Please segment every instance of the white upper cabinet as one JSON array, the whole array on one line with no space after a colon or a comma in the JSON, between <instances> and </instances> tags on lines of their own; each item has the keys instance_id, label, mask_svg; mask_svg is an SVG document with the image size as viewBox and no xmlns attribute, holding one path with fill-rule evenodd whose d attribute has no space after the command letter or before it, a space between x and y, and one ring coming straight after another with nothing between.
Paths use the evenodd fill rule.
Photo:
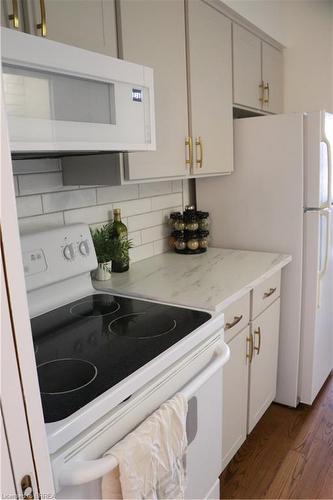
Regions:
<instances>
[{"instance_id":1,"label":"white upper cabinet","mask_svg":"<svg viewBox=\"0 0 333 500\"><path fill-rule=\"evenodd\" d=\"M231 173L233 169L233 128L232 105L232 61L231 38L231 21L206 3L200 0L190 0L187 4L188 20L188 57L189 79L190 125L190 134L192 138L193 152L190 156L192 160L192 173L196 176L201 175Z\"/></svg>"},{"instance_id":2,"label":"white upper cabinet","mask_svg":"<svg viewBox=\"0 0 333 500\"><path fill-rule=\"evenodd\" d=\"M234 96L233 100L235 104L245 105L254 108L259 108L262 106L261 97L261 90L260 86L262 82L261 73L261 40L237 24L233 24L233 62L234 84Z\"/></svg>"},{"instance_id":3,"label":"white upper cabinet","mask_svg":"<svg viewBox=\"0 0 333 500\"><path fill-rule=\"evenodd\" d=\"M265 86L264 91L264 109L270 112L275 113L282 112L283 108L283 55L281 51L270 45L262 41L262 79Z\"/></svg>"},{"instance_id":4,"label":"white upper cabinet","mask_svg":"<svg viewBox=\"0 0 333 500\"><path fill-rule=\"evenodd\" d=\"M233 100L234 104L273 113L279 113L283 111L283 54L281 50L263 41L255 35L251 33L246 29L234 23L233 28Z\"/></svg>"},{"instance_id":5,"label":"white upper cabinet","mask_svg":"<svg viewBox=\"0 0 333 500\"><path fill-rule=\"evenodd\" d=\"M230 173L233 169L232 77L231 44L231 21L201 0L192 0L186 3L187 38L185 33L184 2L177 0L143 0L139 2L135 0L125 0L120 3L121 9L121 36L122 54L125 59L154 67L157 149L156 153L129 155L125 160L125 179L136 180L148 178L164 178L180 176ZM184 144L188 135L187 149ZM185 49L187 41L187 54Z\"/></svg>"},{"instance_id":6,"label":"white upper cabinet","mask_svg":"<svg viewBox=\"0 0 333 500\"><path fill-rule=\"evenodd\" d=\"M2 15L1 25L5 26L67 44L117 57L117 41L115 7L115 0L3 0L1 3Z\"/></svg>"},{"instance_id":7,"label":"white upper cabinet","mask_svg":"<svg viewBox=\"0 0 333 500\"><path fill-rule=\"evenodd\" d=\"M157 142L156 152L150 153L130 154L125 160L125 179L134 180L146 178L163 178L180 176L185 177L188 173L185 160L185 139L188 133L185 37L184 3L178 0L125 0L120 3L121 12L120 31L123 59L153 67L154 71L156 138Z\"/></svg>"}]
</instances>

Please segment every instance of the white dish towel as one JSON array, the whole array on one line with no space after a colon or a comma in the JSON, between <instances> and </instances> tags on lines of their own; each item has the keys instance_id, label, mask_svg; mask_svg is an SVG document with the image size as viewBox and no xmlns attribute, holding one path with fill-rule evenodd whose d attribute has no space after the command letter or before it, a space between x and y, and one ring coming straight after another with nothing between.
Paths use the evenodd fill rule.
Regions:
<instances>
[{"instance_id":1,"label":"white dish towel","mask_svg":"<svg viewBox=\"0 0 333 500\"><path fill-rule=\"evenodd\" d=\"M131 500L184 499L185 483L185 454L187 445L186 426L186 419L188 407L187 398L179 393L166 402L133 431L106 453L115 457L119 463L118 467L103 477L102 482L102 499L118 499Z\"/></svg>"}]
</instances>

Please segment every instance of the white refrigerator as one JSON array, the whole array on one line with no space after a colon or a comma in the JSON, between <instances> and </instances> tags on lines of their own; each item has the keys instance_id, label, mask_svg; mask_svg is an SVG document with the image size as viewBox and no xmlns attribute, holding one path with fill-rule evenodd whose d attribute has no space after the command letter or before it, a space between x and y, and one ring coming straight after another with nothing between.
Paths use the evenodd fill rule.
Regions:
<instances>
[{"instance_id":1,"label":"white refrigerator","mask_svg":"<svg viewBox=\"0 0 333 500\"><path fill-rule=\"evenodd\" d=\"M273 252L290 253L293 259L284 271L282 276L279 354L277 392L276 401L291 406L296 406L300 401L308 404L312 403L333 367L333 319L332 176L331 150L333 146L333 115L323 112L310 112L239 119L234 121L235 171L230 176L207 178L196 180L197 207L210 211L212 223L211 234L212 246Z\"/></svg>"}]
</instances>

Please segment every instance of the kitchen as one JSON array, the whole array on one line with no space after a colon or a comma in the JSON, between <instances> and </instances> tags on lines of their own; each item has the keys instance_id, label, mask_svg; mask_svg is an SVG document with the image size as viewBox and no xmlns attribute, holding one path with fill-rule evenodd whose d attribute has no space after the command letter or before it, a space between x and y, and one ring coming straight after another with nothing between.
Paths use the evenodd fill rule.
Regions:
<instances>
[{"instance_id":1,"label":"kitchen","mask_svg":"<svg viewBox=\"0 0 333 500\"><path fill-rule=\"evenodd\" d=\"M217 0L161 1L34 1L2 2L2 43L5 100L10 144L6 149L6 130L2 126L2 240L7 289L8 343L3 347L2 377L17 387L2 387L2 412L8 445L9 493L29 495L29 489L56 498L100 498L100 478L112 469L113 456L102 456L177 392L189 393L186 466L187 486L184 498L219 498L219 476L223 469L229 474L241 445L252 437L273 400L297 411L303 403L311 405L332 367L332 247L328 241L330 188L329 149L325 142L332 134L329 116L318 110L333 112L332 77L332 2L221 2ZM36 363L40 354L39 366L53 357L31 341L40 315L87 296L101 295L122 297L120 307L142 313L143 299L173 309L185 337L125 375L110 388L66 417L44 425L45 395L41 399ZM119 208L133 246L130 250L130 271L111 274L111 280L91 282L90 273L97 265L93 251L86 258L78 249L69 269L64 260L47 260L44 273L37 249L42 249L47 256L60 246L72 257L72 241L91 249L90 229L98 229L112 219L113 210ZM77 113L75 128L58 128L62 140L48 142L47 119L38 127L18 118L10 93L21 66L27 81L33 71L55 72L53 104L63 123L71 113ZM209 249L200 255L179 255L169 250L169 215L193 204L210 214ZM315 384L311 377L315 317L324 318L325 341L319 362L324 371ZM28 113L45 113L48 96L38 75L38 95L28 94ZM188 333L181 314L191 310L191 321L203 321L202 313L213 317ZM87 89L79 81L78 74L98 84L91 89L94 98L83 101ZM24 255L36 256L37 273L24 271ZM324 157L320 188L313 164ZM114 96L121 96L126 82L130 89L131 103ZM107 144L110 125L121 138ZM321 467L330 497L329 467ZM71 357L51 344L59 359ZM89 128L84 113L98 118ZM104 93L111 72L115 84ZM312 236L321 230L320 249ZM109 100L110 113L105 113L105 94ZM115 56L135 64L114 60ZM313 273L302 272L303 265ZM142 340L144 347L153 341ZM319 268L310 264L319 260Z\"/></svg>"}]
</instances>

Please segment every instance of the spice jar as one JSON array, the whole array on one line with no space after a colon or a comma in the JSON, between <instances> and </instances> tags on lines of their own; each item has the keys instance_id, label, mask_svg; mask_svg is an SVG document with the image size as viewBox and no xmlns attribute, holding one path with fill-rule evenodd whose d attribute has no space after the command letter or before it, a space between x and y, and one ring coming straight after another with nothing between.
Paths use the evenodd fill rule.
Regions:
<instances>
[{"instance_id":1,"label":"spice jar","mask_svg":"<svg viewBox=\"0 0 333 500\"><path fill-rule=\"evenodd\" d=\"M203 249L207 249L208 247L208 239L209 231L203 230L199 231L198 232L199 244L199 248Z\"/></svg>"},{"instance_id":2,"label":"spice jar","mask_svg":"<svg viewBox=\"0 0 333 500\"><path fill-rule=\"evenodd\" d=\"M193 233L189 238L186 243L188 249L194 251L198 249L199 247L199 242L197 233Z\"/></svg>"},{"instance_id":3,"label":"spice jar","mask_svg":"<svg viewBox=\"0 0 333 500\"><path fill-rule=\"evenodd\" d=\"M186 248L186 243L183 237L180 238L175 241L175 248L178 250L185 250Z\"/></svg>"},{"instance_id":4,"label":"spice jar","mask_svg":"<svg viewBox=\"0 0 333 500\"><path fill-rule=\"evenodd\" d=\"M209 218L209 212L198 211L196 214L198 221L200 231L201 230L208 230L209 228L210 223Z\"/></svg>"},{"instance_id":5,"label":"spice jar","mask_svg":"<svg viewBox=\"0 0 333 500\"><path fill-rule=\"evenodd\" d=\"M173 235L175 241L174 245L174 249L179 250L185 250L186 246L186 244L184 238L184 232L182 231L175 231L172 233L172 237Z\"/></svg>"},{"instance_id":6,"label":"spice jar","mask_svg":"<svg viewBox=\"0 0 333 500\"><path fill-rule=\"evenodd\" d=\"M186 230L191 231L196 231L198 228L199 227L197 219L195 215L193 214L189 215L186 218L185 224Z\"/></svg>"},{"instance_id":7,"label":"spice jar","mask_svg":"<svg viewBox=\"0 0 333 500\"><path fill-rule=\"evenodd\" d=\"M181 214L180 212L172 212L169 217L169 221L168 222L171 229L175 229L175 225L176 221Z\"/></svg>"},{"instance_id":8,"label":"spice jar","mask_svg":"<svg viewBox=\"0 0 333 500\"><path fill-rule=\"evenodd\" d=\"M176 218L174 226L177 231L183 231L185 228L185 224L184 219L182 215L178 215L177 220Z\"/></svg>"},{"instance_id":9,"label":"spice jar","mask_svg":"<svg viewBox=\"0 0 333 500\"><path fill-rule=\"evenodd\" d=\"M186 244L183 231L175 231L173 234L173 235L175 239L175 245L174 245L176 250L185 250L186 248Z\"/></svg>"}]
</instances>

